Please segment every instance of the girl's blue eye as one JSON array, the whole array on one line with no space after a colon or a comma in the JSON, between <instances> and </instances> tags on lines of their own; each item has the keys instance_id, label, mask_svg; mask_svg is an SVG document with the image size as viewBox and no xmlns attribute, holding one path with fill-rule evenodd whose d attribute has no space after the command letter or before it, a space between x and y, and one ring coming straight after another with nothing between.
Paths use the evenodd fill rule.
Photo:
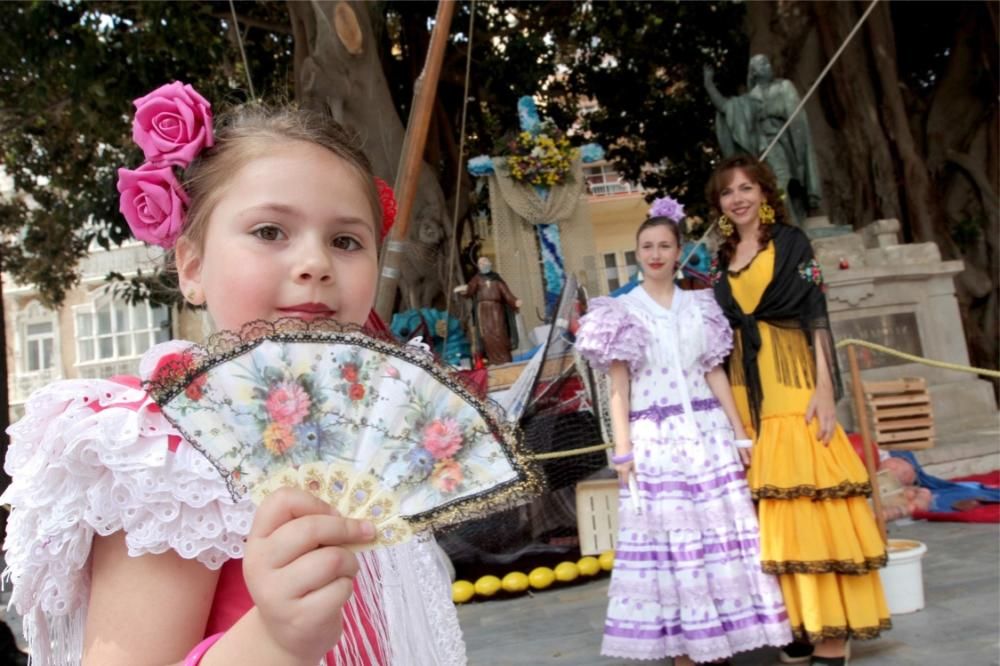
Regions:
<instances>
[{"instance_id":1,"label":"girl's blue eye","mask_svg":"<svg viewBox=\"0 0 1000 666\"><path fill-rule=\"evenodd\" d=\"M355 239L349 236L338 236L333 241L333 246L338 249L350 251L361 249L361 244Z\"/></svg>"},{"instance_id":2,"label":"girl's blue eye","mask_svg":"<svg viewBox=\"0 0 1000 666\"><path fill-rule=\"evenodd\" d=\"M284 235L278 227L271 225L266 225L253 230L252 233L259 238L266 241L275 241L280 239Z\"/></svg>"}]
</instances>

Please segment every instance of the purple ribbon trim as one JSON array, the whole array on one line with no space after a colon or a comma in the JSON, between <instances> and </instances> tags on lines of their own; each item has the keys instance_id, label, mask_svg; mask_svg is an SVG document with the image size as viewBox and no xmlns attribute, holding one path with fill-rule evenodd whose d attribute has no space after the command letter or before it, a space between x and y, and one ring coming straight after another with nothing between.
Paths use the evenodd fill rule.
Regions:
<instances>
[{"instance_id":1,"label":"purple ribbon trim","mask_svg":"<svg viewBox=\"0 0 1000 666\"><path fill-rule=\"evenodd\" d=\"M740 540L732 540L724 543L708 544L686 551L682 549L670 550L665 549L650 551L631 551L620 549L615 554L616 559L624 561L642 562L647 561L659 562L700 560L711 554L726 554L725 561L735 561L741 559L741 556L751 554L756 557L758 553L758 544L756 539L749 538Z\"/></svg>"},{"instance_id":2,"label":"purple ribbon trim","mask_svg":"<svg viewBox=\"0 0 1000 666\"><path fill-rule=\"evenodd\" d=\"M683 635L685 639L692 640L714 638L722 636L731 631L743 629L758 625L781 624L787 621L787 613L783 612L776 615L769 615L762 612L757 612L750 616L736 621L723 620L718 624L709 628L697 630L687 630L681 625L662 626L656 629L648 630L619 626L617 621L609 619L605 625L604 634L609 636L652 640L668 636Z\"/></svg>"},{"instance_id":3,"label":"purple ribbon trim","mask_svg":"<svg viewBox=\"0 0 1000 666\"><path fill-rule=\"evenodd\" d=\"M670 417L680 415L684 413L683 405L679 404L674 404L670 405L653 405L644 409L636 411L631 411L629 415L630 421L635 421L643 419L650 420L660 423ZM703 411L709 411L713 409L721 407L719 401L715 397L711 398L692 400L692 410L696 412Z\"/></svg>"}]
</instances>

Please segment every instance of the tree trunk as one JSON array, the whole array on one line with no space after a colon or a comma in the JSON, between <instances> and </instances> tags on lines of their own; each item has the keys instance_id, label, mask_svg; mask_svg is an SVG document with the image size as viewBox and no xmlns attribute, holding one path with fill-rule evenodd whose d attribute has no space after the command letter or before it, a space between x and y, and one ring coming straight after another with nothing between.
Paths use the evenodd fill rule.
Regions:
<instances>
[{"instance_id":1,"label":"tree trunk","mask_svg":"<svg viewBox=\"0 0 1000 666\"><path fill-rule=\"evenodd\" d=\"M390 182L395 181L405 134L404 126L396 110L379 55L370 13L379 5L341 0L321 2L291 2L287 4L294 33L296 98L303 107L329 112L336 121L357 134L366 154L371 161L376 175ZM415 250L402 267L403 307L408 308L430 306L444 302L442 271L450 230L444 196L435 170L425 164L421 174L408 239Z\"/></svg>"},{"instance_id":2,"label":"tree trunk","mask_svg":"<svg viewBox=\"0 0 1000 666\"><path fill-rule=\"evenodd\" d=\"M904 38L914 41L912 18L921 5L877 6L842 54L806 108L816 144L823 184L825 208L832 221L859 227L881 218L899 218L907 240L936 242L945 258L963 258L967 267L955 280L973 365L996 368L1000 349L998 338L998 275L1000 268L1000 211L995 184L1000 176L998 89L997 9L993 3L955 4L955 12L961 12L944 69L931 81L932 90L911 90L901 81L896 46ZM777 75L791 79L804 95L859 19L868 2L748 3L747 22L752 52L770 56Z\"/></svg>"}]
</instances>

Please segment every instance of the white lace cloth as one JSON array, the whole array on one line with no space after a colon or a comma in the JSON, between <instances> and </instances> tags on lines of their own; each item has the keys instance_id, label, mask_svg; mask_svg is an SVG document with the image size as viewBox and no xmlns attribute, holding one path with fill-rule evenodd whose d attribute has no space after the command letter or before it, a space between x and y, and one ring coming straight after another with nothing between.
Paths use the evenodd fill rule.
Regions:
<instances>
[{"instance_id":1,"label":"white lace cloth","mask_svg":"<svg viewBox=\"0 0 1000 666\"><path fill-rule=\"evenodd\" d=\"M106 536L123 529L130 557L173 551L188 559L195 559L216 570L228 559L241 558L255 509L248 499L234 504L218 472L195 448L184 442L144 391L106 380L68 380L54 383L33 394L26 405L26 415L7 430L12 439L4 467L14 481L0 498L0 502L11 506L4 546L7 567L3 578L14 584L10 603L24 618L25 636L31 648L32 664L49 665L79 664L89 587L87 564L94 534ZM465 664L464 645L454 646L454 639L438 636L441 628L451 629L461 645L461 635L446 584L426 569L436 547L425 539L402 546L400 553L379 553L378 561L395 562L399 580L382 575L382 588L414 589L422 596L425 620L420 627L390 626L390 633L411 634L418 630L442 639L440 655L428 663ZM177 351L188 343L171 342L156 347L145 356L139 371L146 378L164 354ZM170 441L179 442L175 452L170 451ZM435 614L433 625L424 624Z\"/></svg>"}]
</instances>

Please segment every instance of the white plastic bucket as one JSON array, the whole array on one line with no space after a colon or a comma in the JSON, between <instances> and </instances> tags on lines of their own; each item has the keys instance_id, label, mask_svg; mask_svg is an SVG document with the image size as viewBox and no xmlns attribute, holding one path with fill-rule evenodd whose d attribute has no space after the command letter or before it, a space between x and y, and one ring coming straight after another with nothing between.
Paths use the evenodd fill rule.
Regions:
<instances>
[{"instance_id":1,"label":"white plastic bucket","mask_svg":"<svg viewBox=\"0 0 1000 666\"><path fill-rule=\"evenodd\" d=\"M894 615L912 613L925 608L922 569L922 559L927 551L926 545L918 541L902 539L888 539L888 565L879 571L890 613Z\"/></svg>"}]
</instances>

